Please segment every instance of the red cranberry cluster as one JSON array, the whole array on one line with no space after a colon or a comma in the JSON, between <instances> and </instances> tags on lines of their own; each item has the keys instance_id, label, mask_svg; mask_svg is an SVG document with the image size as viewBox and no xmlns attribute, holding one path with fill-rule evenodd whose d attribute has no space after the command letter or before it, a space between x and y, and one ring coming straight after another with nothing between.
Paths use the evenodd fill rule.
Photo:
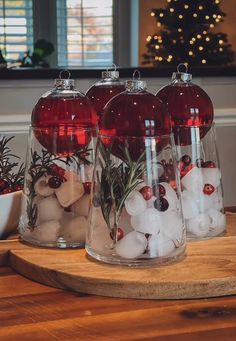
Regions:
<instances>
[{"instance_id":1,"label":"red cranberry cluster","mask_svg":"<svg viewBox=\"0 0 236 341\"><path fill-rule=\"evenodd\" d=\"M148 186L144 186L140 191L140 192L145 200L150 200L154 194L157 198L154 202L154 206L158 211L162 211L163 212L167 210L169 206L169 204L166 198L164 198L164 197L166 193L164 186L157 182L158 181L153 181L153 185L152 187Z\"/></svg>"},{"instance_id":2,"label":"red cranberry cluster","mask_svg":"<svg viewBox=\"0 0 236 341\"><path fill-rule=\"evenodd\" d=\"M178 165L180 172L180 177L183 178L194 166L194 165L190 156L186 154L184 155L183 155L181 159L178 163ZM197 158L195 165L199 168L216 168L216 164L212 161L205 161L204 163L203 159L199 158L198 160ZM215 190L214 186L213 186L210 184L205 184L203 189L203 193L207 195L211 195Z\"/></svg>"},{"instance_id":3,"label":"red cranberry cluster","mask_svg":"<svg viewBox=\"0 0 236 341\"><path fill-rule=\"evenodd\" d=\"M23 185L19 183L20 184L15 184L13 185L6 180L2 179L0 179L0 195L6 194L21 190L23 189Z\"/></svg>"},{"instance_id":4,"label":"red cranberry cluster","mask_svg":"<svg viewBox=\"0 0 236 341\"><path fill-rule=\"evenodd\" d=\"M47 170L48 175L52 175L52 176L48 181L48 183L49 187L55 189L60 187L62 183L62 182L66 181L65 177L65 170L61 167L55 164L52 164L48 170L48 172Z\"/></svg>"},{"instance_id":5,"label":"red cranberry cluster","mask_svg":"<svg viewBox=\"0 0 236 341\"><path fill-rule=\"evenodd\" d=\"M55 164L52 164L48 170L48 172L47 170L48 175L52 175L48 181L48 184L50 188L56 189L60 187L62 183L66 181L65 174L65 170L61 167ZM91 190L91 182L84 182L83 184L85 193L88 194L90 194Z\"/></svg>"},{"instance_id":6,"label":"red cranberry cluster","mask_svg":"<svg viewBox=\"0 0 236 341\"><path fill-rule=\"evenodd\" d=\"M194 166L194 165L192 162L192 161L191 157L186 154L187 155L182 156L181 160L178 162L178 166L180 171L180 174L181 178L185 176ZM203 159L199 158L198 160L197 158L195 165L199 168L216 168L216 166L214 162L212 161L205 161L204 163Z\"/></svg>"}]
</instances>

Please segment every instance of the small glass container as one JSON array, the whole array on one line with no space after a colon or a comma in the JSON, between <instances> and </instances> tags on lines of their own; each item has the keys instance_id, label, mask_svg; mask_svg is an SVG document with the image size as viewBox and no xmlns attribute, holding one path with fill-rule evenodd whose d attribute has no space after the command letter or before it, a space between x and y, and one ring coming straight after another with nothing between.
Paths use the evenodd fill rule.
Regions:
<instances>
[{"instance_id":1,"label":"small glass container","mask_svg":"<svg viewBox=\"0 0 236 341\"><path fill-rule=\"evenodd\" d=\"M74 80L61 78L55 80L55 88L41 97L32 112L32 126L30 127L28 149L26 163L25 181L23 195L23 206L19 229L22 240L40 246L65 248L70 247L79 247L84 246L87 227L87 220L90 203L90 192L91 188L94 158L94 145L96 137L96 114L86 96L74 88Z\"/></svg>"},{"instance_id":2,"label":"small glass container","mask_svg":"<svg viewBox=\"0 0 236 341\"><path fill-rule=\"evenodd\" d=\"M187 232L187 238L192 239L202 239L209 238L220 235L225 231L226 225L223 202L223 193L218 155L216 143L214 121L214 111L212 102L210 98L203 89L191 82L193 76L188 73L186 66L181 64L173 75L171 84L164 87L157 92L156 96L162 100L167 106L172 122L172 128L177 149L178 166L180 171L181 181L183 211ZM182 65L186 68L185 72L179 72Z\"/></svg>"},{"instance_id":3,"label":"small glass container","mask_svg":"<svg viewBox=\"0 0 236 341\"><path fill-rule=\"evenodd\" d=\"M170 262L183 257L185 248L185 231L179 194L179 183L178 172L175 161L175 150L172 136L170 132L170 123L164 107L156 97L146 91L146 82L134 79L126 82L127 90L112 99L105 108L98 137L96 156L88 234L86 240L86 250L91 257L104 262L132 266L146 266Z\"/></svg>"}]
</instances>

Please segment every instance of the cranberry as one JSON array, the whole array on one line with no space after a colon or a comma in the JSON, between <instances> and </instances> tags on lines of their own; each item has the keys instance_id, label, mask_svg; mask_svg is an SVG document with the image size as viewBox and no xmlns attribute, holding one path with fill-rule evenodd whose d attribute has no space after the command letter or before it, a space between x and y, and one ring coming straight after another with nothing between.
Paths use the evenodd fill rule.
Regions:
<instances>
[{"instance_id":1,"label":"cranberry","mask_svg":"<svg viewBox=\"0 0 236 341\"><path fill-rule=\"evenodd\" d=\"M55 176L51 177L48 181L48 184L50 188L56 189L60 187L62 182L61 178L57 176Z\"/></svg>"},{"instance_id":2,"label":"cranberry","mask_svg":"<svg viewBox=\"0 0 236 341\"><path fill-rule=\"evenodd\" d=\"M157 197L161 196L165 196L166 192L165 187L162 185L156 182L158 181L154 180L153 183L153 194Z\"/></svg>"},{"instance_id":3,"label":"cranberry","mask_svg":"<svg viewBox=\"0 0 236 341\"><path fill-rule=\"evenodd\" d=\"M14 191L19 191L23 189L23 185L19 184L14 186Z\"/></svg>"},{"instance_id":4,"label":"cranberry","mask_svg":"<svg viewBox=\"0 0 236 341\"><path fill-rule=\"evenodd\" d=\"M216 168L216 164L212 161L207 161L203 163L202 167L207 168Z\"/></svg>"},{"instance_id":5,"label":"cranberry","mask_svg":"<svg viewBox=\"0 0 236 341\"><path fill-rule=\"evenodd\" d=\"M180 171L184 170L185 167L185 163L183 161L179 161L178 164L178 168Z\"/></svg>"},{"instance_id":6,"label":"cranberry","mask_svg":"<svg viewBox=\"0 0 236 341\"><path fill-rule=\"evenodd\" d=\"M91 184L92 186L91 182L85 182L83 183L84 191L86 194L90 194L91 190Z\"/></svg>"},{"instance_id":7,"label":"cranberry","mask_svg":"<svg viewBox=\"0 0 236 341\"><path fill-rule=\"evenodd\" d=\"M167 210L169 206L169 204L167 200L168 199L163 198L165 197L161 197L157 199L154 202L154 206L158 211L162 211L163 212Z\"/></svg>"},{"instance_id":8,"label":"cranberry","mask_svg":"<svg viewBox=\"0 0 236 341\"><path fill-rule=\"evenodd\" d=\"M118 241L123 238L124 234L122 229L119 227L118 226L117 233L117 239ZM113 241L115 238L115 230L113 227L110 233L110 236Z\"/></svg>"},{"instance_id":9,"label":"cranberry","mask_svg":"<svg viewBox=\"0 0 236 341\"><path fill-rule=\"evenodd\" d=\"M174 176L174 171L173 164L167 164L165 167L165 174L167 179L172 179L175 175Z\"/></svg>"},{"instance_id":10,"label":"cranberry","mask_svg":"<svg viewBox=\"0 0 236 341\"><path fill-rule=\"evenodd\" d=\"M193 167L193 166L191 163L189 166L185 167L185 169L180 172L181 178L185 176Z\"/></svg>"},{"instance_id":11,"label":"cranberry","mask_svg":"<svg viewBox=\"0 0 236 341\"><path fill-rule=\"evenodd\" d=\"M1 193L2 194L6 194L14 192L14 190L13 189L9 187L9 188L4 189Z\"/></svg>"},{"instance_id":12,"label":"cranberry","mask_svg":"<svg viewBox=\"0 0 236 341\"><path fill-rule=\"evenodd\" d=\"M48 172L49 175L57 176L61 178L63 178L65 174L65 170L61 167L55 164L52 164L49 169Z\"/></svg>"},{"instance_id":13,"label":"cranberry","mask_svg":"<svg viewBox=\"0 0 236 341\"><path fill-rule=\"evenodd\" d=\"M169 184L175 191L177 189L177 185L176 180L171 180L169 183Z\"/></svg>"},{"instance_id":14,"label":"cranberry","mask_svg":"<svg viewBox=\"0 0 236 341\"><path fill-rule=\"evenodd\" d=\"M182 156L181 161L186 165L184 166L189 166L191 164L191 160L192 161L190 156L186 154Z\"/></svg>"},{"instance_id":15,"label":"cranberry","mask_svg":"<svg viewBox=\"0 0 236 341\"><path fill-rule=\"evenodd\" d=\"M203 167L204 163L203 159L200 158L196 160L196 164L198 168L199 168Z\"/></svg>"},{"instance_id":16,"label":"cranberry","mask_svg":"<svg viewBox=\"0 0 236 341\"><path fill-rule=\"evenodd\" d=\"M213 186L210 184L205 184L204 188L203 189L203 193L207 195L211 195L215 190L214 186Z\"/></svg>"},{"instance_id":17,"label":"cranberry","mask_svg":"<svg viewBox=\"0 0 236 341\"><path fill-rule=\"evenodd\" d=\"M145 200L149 200L151 199L153 195L153 191L151 187L149 186L145 186L138 192L140 192Z\"/></svg>"},{"instance_id":18,"label":"cranberry","mask_svg":"<svg viewBox=\"0 0 236 341\"><path fill-rule=\"evenodd\" d=\"M3 179L0 179L0 191L2 191L9 187L9 185L7 181Z\"/></svg>"}]
</instances>

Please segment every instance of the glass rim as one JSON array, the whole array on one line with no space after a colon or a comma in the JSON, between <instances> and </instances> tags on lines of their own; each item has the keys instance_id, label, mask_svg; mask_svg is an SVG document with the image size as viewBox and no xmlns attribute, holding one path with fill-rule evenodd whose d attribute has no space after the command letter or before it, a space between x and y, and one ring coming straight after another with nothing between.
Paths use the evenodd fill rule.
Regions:
<instances>
[{"instance_id":1,"label":"glass rim","mask_svg":"<svg viewBox=\"0 0 236 341\"><path fill-rule=\"evenodd\" d=\"M68 129L68 128L71 129L73 131L82 131L93 132L97 132L97 127L95 126L91 127L75 126L71 124L65 124L67 125L55 126L51 126L39 127L35 127L31 125L29 125L29 131L38 131L53 130L57 131L61 129L59 128Z\"/></svg>"},{"instance_id":2,"label":"glass rim","mask_svg":"<svg viewBox=\"0 0 236 341\"><path fill-rule=\"evenodd\" d=\"M170 138L170 140L173 136L173 132L169 133L171 134L166 134L150 136L138 136L120 135L114 135L102 134L98 133L97 137L100 138L120 139L124 139L128 140L130 139L134 140L135 139L139 140L150 139L158 139L156 138L163 139Z\"/></svg>"},{"instance_id":3,"label":"glass rim","mask_svg":"<svg viewBox=\"0 0 236 341\"><path fill-rule=\"evenodd\" d=\"M176 125L175 127L175 125L172 127L172 132L173 130L173 129L182 128L189 128L187 129L194 128L209 128L214 127L216 126L215 122L210 123L212 124L208 124L194 125L184 125L186 124L180 125Z\"/></svg>"}]
</instances>

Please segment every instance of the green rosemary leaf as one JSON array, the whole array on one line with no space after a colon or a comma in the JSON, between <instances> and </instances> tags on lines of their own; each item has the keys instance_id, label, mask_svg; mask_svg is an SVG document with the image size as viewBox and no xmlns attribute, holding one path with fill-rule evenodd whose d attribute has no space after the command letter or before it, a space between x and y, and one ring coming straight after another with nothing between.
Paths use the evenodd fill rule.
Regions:
<instances>
[{"instance_id":1,"label":"green rosemary leaf","mask_svg":"<svg viewBox=\"0 0 236 341\"><path fill-rule=\"evenodd\" d=\"M122 162L118 165L112 163L111 156L111 145L108 149L101 143L99 143L98 146L101 157L99 163L102 169L101 176L101 189L100 194L101 208L103 216L109 228L111 228L110 223L112 220L110 216L112 213L114 222L114 227L117 226L125 201L132 191L136 188L138 184L142 182L141 178L145 171L146 167L144 156L145 156L145 152L138 158L139 162L132 161L129 151L126 145L123 151L125 156Z\"/></svg>"},{"instance_id":2,"label":"green rosemary leaf","mask_svg":"<svg viewBox=\"0 0 236 341\"><path fill-rule=\"evenodd\" d=\"M23 186L24 178L24 165L22 164L21 163L20 167L18 162L12 161L12 159L20 159L18 155L13 154L7 144L15 137L13 136L12 136L8 138L4 137L0 140L0 178L6 180L10 189L15 191L15 185L19 185ZM15 167L19 167L19 169L15 171Z\"/></svg>"}]
</instances>

